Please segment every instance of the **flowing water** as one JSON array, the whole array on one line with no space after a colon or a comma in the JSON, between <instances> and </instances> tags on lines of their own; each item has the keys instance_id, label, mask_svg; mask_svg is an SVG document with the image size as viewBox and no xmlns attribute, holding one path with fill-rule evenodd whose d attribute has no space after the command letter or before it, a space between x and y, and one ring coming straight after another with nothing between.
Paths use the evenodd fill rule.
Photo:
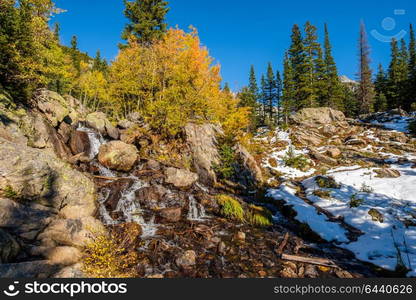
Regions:
<instances>
[{"instance_id":1,"label":"flowing water","mask_svg":"<svg viewBox=\"0 0 416 300\"><path fill-rule=\"evenodd\" d=\"M100 133L90 128L88 128L80 124L77 130L78 131L87 133L90 143L90 147L89 159L93 159L98 155L100 146L106 143L107 142Z\"/></svg>"},{"instance_id":2,"label":"flowing water","mask_svg":"<svg viewBox=\"0 0 416 300\"><path fill-rule=\"evenodd\" d=\"M154 236L157 230L157 226L154 222L154 215L147 223L143 217L143 212L139 204L135 199L135 193L140 189L144 187L146 184L134 176L129 176L128 178L132 179L133 183L130 187L123 191L116 208L114 212L121 213L123 217L121 222L113 219L105 207L105 203L109 196L111 190L105 189L101 192L101 196L99 200L99 212L103 222L106 225L115 225L124 222L134 222L141 225L143 232L142 237L147 237ZM91 163L98 168L100 176L112 178L118 178L117 174L109 169L102 165L95 159L99 152L100 147L107 142L101 134L90 128L80 125L77 130L83 132L87 133L90 143L91 150L90 148L89 158L93 160Z\"/></svg>"},{"instance_id":3,"label":"flowing water","mask_svg":"<svg viewBox=\"0 0 416 300\"><path fill-rule=\"evenodd\" d=\"M188 220L195 221L203 221L206 217L206 215L204 207L199 203L198 203L193 195L190 195L189 198L189 205Z\"/></svg>"}]
</instances>

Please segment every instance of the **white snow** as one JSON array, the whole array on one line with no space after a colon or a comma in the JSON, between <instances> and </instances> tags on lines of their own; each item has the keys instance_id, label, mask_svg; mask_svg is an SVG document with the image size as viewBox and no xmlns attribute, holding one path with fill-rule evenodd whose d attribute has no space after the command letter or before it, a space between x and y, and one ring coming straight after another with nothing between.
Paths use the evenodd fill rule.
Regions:
<instances>
[{"instance_id":1,"label":"white snow","mask_svg":"<svg viewBox=\"0 0 416 300\"><path fill-rule=\"evenodd\" d=\"M279 189L275 189L269 190L268 197L272 197L277 200L283 200L290 204L297 213L295 219L303 223L307 223L312 230L320 235L324 240L330 241L347 242L348 240L345 234L345 229L340 226L339 224L330 222L326 216L318 213L316 209L295 195L297 191L287 185L283 184Z\"/></svg>"},{"instance_id":2,"label":"white snow","mask_svg":"<svg viewBox=\"0 0 416 300\"><path fill-rule=\"evenodd\" d=\"M331 174L340 185L340 189L323 189L331 192L331 199L324 199L316 196L312 193L319 188L315 181L315 177L309 178L303 182L307 194L307 198L316 205L331 213L336 217L343 217L344 222L361 231L363 235L359 236L357 241L349 241L345 234L345 229L337 223L333 223L317 211L314 206L308 204L303 200L295 196L295 190L283 184L279 190L269 190L269 196L279 200L283 199L287 204L292 205L297 214L296 219L309 225L313 231L326 240L341 242L339 246L353 252L359 260L370 262L389 270L394 270L398 263L398 257L401 257L402 262L410 269L409 276L416 276L416 227L407 228L402 221L415 219L416 213L416 170L409 165L393 165L392 168L401 172L401 178L375 178L376 174L373 169L365 169L353 170L359 166L338 168ZM369 209L375 209L381 213L384 219L383 223L373 220L369 213ZM362 204L354 209L350 207L351 198L362 199ZM364 182L367 187L367 193L360 190Z\"/></svg>"},{"instance_id":3,"label":"white snow","mask_svg":"<svg viewBox=\"0 0 416 300\"><path fill-rule=\"evenodd\" d=\"M416 221L416 169L412 167L412 163L399 163L401 159L416 160L416 154L411 152L400 155L385 152L381 147L369 146L364 150L376 153L388 164L391 169L399 171L401 176L397 178L378 178L374 168L364 168L358 165L352 166L343 166L328 171L326 176L332 176L339 185L340 189L320 189L315 182L316 177L310 177L302 182L308 202L296 196L296 188L290 184L284 183L277 189L270 189L267 195L277 200L283 200L297 212L296 220L308 224L311 229L325 240L334 242L340 247L352 251L359 260L366 261L389 270L394 270L399 263L403 263L410 271L407 276L416 276L416 227L408 225ZM292 144L288 132L277 132L275 139L287 141L289 145L286 149L274 152L263 162L264 166L283 173L285 178L290 179L312 176L315 170L305 172L284 166L283 159ZM386 115L371 123L383 125L390 130L407 133L408 125L412 118ZM349 235L346 227L341 225L335 218L339 219L362 233L354 240L354 234ZM361 135L378 143L383 143L376 135L373 129L365 130ZM326 199L314 195L314 190L330 191L330 197ZM374 220L369 212L372 208L383 215L383 220ZM275 158L278 163L277 168L272 168L268 162L268 158ZM318 208L323 209L335 217L330 219L324 214L318 212ZM359 207L350 207L351 199L359 199ZM293 149L296 155L307 153L307 150ZM323 147L317 150L324 150Z\"/></svg>"},{"instance_id":4,"label":"white snow","mask_svg":"<svg viewBox=\"0 0 416 300\"><path fill-rule=\"evenodd\" d=\"M270 154L267 159L263 161L263 166L274 170L282 174L282 178L292 178L290 179L296 178L310 176L315 173L316 170L312 168L307 171L302 171L298 169L290 167L285 165L284 159L287 155L291 147L292 147L294 155L298 156L299 155L304 155L308 153L308 150L305 149L299 150L294 147L290 138L290 132L284 131L276 131L276 134L271 140L272 143L278 141L278 140L287 142L288 146L284 150L276 151ZM270 166L269 159L274 158L277 162L277 167Z\"/></svg>"},{"instance_id":5,"label":"white snow","mask_svg":"<svg viewBox=\"0 0 416 300\"><path fill-rule=\"evenodd\" d=\"M395 131L407 133L410 131L408 129L409 123L414 119L410 117L397 116L393 116L389 120L381 122L382 121L374 121L370 123L377 125L382 125L386 128Z\"/></svg>"}]
</instances>

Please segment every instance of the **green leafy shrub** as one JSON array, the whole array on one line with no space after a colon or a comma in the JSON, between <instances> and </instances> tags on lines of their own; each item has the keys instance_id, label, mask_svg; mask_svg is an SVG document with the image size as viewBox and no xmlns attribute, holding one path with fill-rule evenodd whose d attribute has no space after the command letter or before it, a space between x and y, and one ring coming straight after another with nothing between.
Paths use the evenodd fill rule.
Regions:
<instances>
[{"instance_id":1,"label":"green leafy shrub","mask_svg":"<svg viewBox=\"0 0 416 300\"><path fill-rule=\"evenodd\" d=\"M308 169L309 167L309 160L303 155L296 155L294 151L293 147L290 147L286 155L283 159L284 162L287 167L290 167L304 171Z\"/></svg>"},{"instance_id":2,"label":"green leafy shrub","mask_svg":"<svg viewBox=\"0 0 416 300\"><path fill-rule=\"evenodd\" d=\"M272 226L272 214L268 209L261 207L256 206L254 205L250 205L246 212L246 219L248 223L255 226L264 227Z\"/></svg>"},{"instance_id":3,"label":"green leafy shrub","mask_svg":"<svg viewBox=\"0 0 416 300\"><path fill-rule=\"evenodd\" d=\"M318 186L321 188L339 189L340 187L339 183L338 185L337 183L333 177L329 176L317 176L315 180Z\"/></svg>"},{"instance_id":4,"label":"green leafy shrub","mask_svg":"<svg viewBox=\"0 0 416 300\"><path fill-rule=\"evenodd\" d=\"M244 222L245 218L244 217L244 210L241 205L239 201L230 196L226 195L218 195L217 197L217 201L221 208L220 211L221 215L229 219L237 221Z\"/></svg>"}]
</instances>

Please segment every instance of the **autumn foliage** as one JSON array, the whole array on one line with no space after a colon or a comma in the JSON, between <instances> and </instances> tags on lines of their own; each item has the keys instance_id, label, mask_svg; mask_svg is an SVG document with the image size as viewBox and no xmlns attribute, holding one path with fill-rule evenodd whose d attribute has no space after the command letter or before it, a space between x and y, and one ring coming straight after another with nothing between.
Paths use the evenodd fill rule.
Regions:
<instances>
[{"instance_id":1,"label":"autumn foliage","mask_svg":"<svg viewBox=\"0 0 416 300\"><path fill-rule=\"evenodd\" d=\"M248 111L244 108L238 108L238 101L231 93L220 90L220 67L214 64L206 48L202 47L195 28L189 34L179 29L170 29L162 39L151 46L145 46L130 40L129 47L121 50L117 58L112 64L109 77L110 95L106 108L111 108L115 117L121 118L133 111L141 111L152 128L167 136L175 136L187 122L204 122L208 121L221 123L227 133L235 134L248 125Z\"/></svg>"}]
</instances>

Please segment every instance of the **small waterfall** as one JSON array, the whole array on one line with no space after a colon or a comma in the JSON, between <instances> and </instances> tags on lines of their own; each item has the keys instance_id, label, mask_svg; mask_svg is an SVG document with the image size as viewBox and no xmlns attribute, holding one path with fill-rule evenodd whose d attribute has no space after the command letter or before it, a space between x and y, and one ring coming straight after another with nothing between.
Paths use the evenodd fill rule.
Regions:
<instances>
[{"instance_id":1,"label":"small waterfall","mask_svg":"<svg viewBox=\"0 0 416 300\"><path fill-rule=\"evenodd\" d=\"M146 185L136 177L131 177L134 181L133 185L125 191L119 201L115 212L121 212L124 216L126 222L134 222L141 225L143 231L142 236L143 238L155 235L157 230L157 225L155 224L155 220L154 215L149 222L145 221L142 215L143 212L139 204L135 200L135 192Z\"/></svg>"},{"instance_id":2,"label":"small waterfall","mask_svg":"<svg viewBox=\"0 0 416 300\"><path fill-rule=\"evenodd\" d=\"M149 222L145 221L142 215L143 212L140 206L135 200L135 192L146 185L136 177L130 176L134 181L133 185L122 193L122 195L114 212L117 212L122 214L124 218L122 221L114 221L104 204L109 196L109 190L104 191L100 201L99 212L101 216L102 220L105 225L115 225L124 222L134 222L142 226L142 238L153 236L156 234L157 226L155 223L155 217L153 216ZM98 168L101 176L113 178L118 178L117 174L109 169L100 164L97 160L94 160L98 154L101 146L107 142L100 133L96 132L94 129L88 128L81 124L80 124L77 130L88 134L91 148L89 155L90 159L93 159L92 164Z\"/></svg>"},{"instance_id":3,"label":"small waterfall","mask_svg":"<svg viewBox=\"0 0 416 300\"><path fill-rule=\"evenodd\" d=\"M85 127L80 124L77 130L83 132L87 133L89 138L91 150L90 148L89 158L93 159L98 155L100 146L105 143L106 143L106 141L101 134L97 132L92 129Z\"/></svg>"},{"instance_id":4,"label":"small waterfall","mask_svg":"<svg viewBox=\"0 0 416 300\"><path fill-rule=\"evenodd\" d=\"M206 217L205 210L203 206L199 203L198 203L193 195L190 195L189 198L189 205L188 220L195 221L203 221Z\"/></svg>"},{"instance_id":5,"label":"small waterfall","mask_svg":"<svg viewBox=\"0 0 416 300\"><path fill-rule=\"evenodd\" d=\"M97 162L93 162L93 164L97 167L98 167L100 175L106 177L114 178L118 176L114 173L114 172Z\"/></svg>"}]
</instances>

